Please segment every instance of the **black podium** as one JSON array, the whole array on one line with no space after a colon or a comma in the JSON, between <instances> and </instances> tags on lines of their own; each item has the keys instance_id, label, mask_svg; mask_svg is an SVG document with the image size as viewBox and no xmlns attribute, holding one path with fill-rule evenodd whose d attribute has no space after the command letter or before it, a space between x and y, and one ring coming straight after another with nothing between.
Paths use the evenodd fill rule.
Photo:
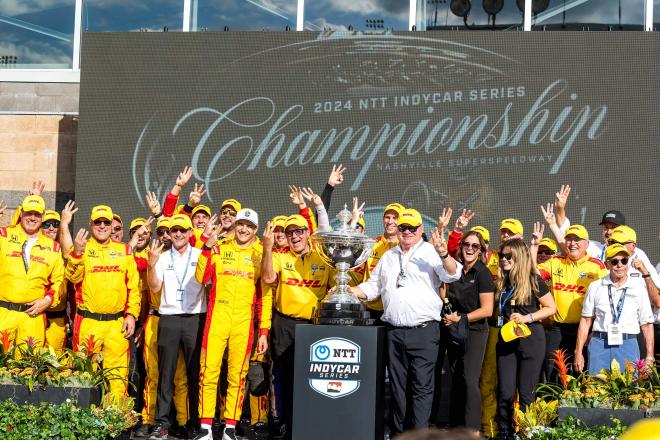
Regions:
<instances>
[{"instance_id":1,"label":"black podium","mask_svg":"<svg viewBox=\"0 0 660 440\"><path fill-rule=\"evenodd\" d=\"M384 345L385 331L384 327L366 326L311 325L297 325L295 337L295 369L293 411L293 440L382 440L384 433L383 403L384 399Z\"/></svg>"}]
</instances>

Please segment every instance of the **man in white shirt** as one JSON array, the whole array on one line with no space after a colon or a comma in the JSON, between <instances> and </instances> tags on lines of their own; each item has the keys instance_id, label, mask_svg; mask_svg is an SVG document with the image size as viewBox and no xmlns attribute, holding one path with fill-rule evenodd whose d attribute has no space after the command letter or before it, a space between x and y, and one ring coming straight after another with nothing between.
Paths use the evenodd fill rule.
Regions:
<instances>
[{"instance_id":1,"label":"man in white shirt","mask_svg":"<svg viewBox=\"0 0 660 440\"><path fill-rule=\"evenodd\" d=\"M201 250L193 247L188 243L193 232L190 217L178 213L170 219L170 236L172 244L170 250L165 250L162 244L155 242L149 252L148 271L149 288L154 292L161 291L161 299L159 308L158 341L159 378L156 412L156 425L150 439L168 439L169 418L179 347L183 352L188 382L189 414L188 427L193 430L199 427L198 409L200 350L207 306L204 288L195 278L195 271Z\"/></svg>"},{"instance_id":2,"label":"man in white shirt","mask_svg":"<svg viewBox=\"0 0 660 440\"><path fill-rule=\"evenodd\" d=\"M424 229L421 216L415 209L403 209L398 218L399 244L385 253L366 282L351 288L351 292L363 301L372 301L380 296L383 302L384 312L381 318L387 325L388 361L393 404L391 433L395 435L403 431L407 399L407 383L411 382L411 422L414 428L428 428L434 389L434 370L437 357L440 337L439 322L441 318L442 302L438 293L441 282L451 282L459 280L462 266L449 255L442 228L432 232L433 245L421 240Z\"/></svg>"},{"instance_id":3,"label":"man in white shirt","mask_svg":"<svg viewBox=\"0 0 660 440\"><path fill-rule=\"evenodd\" d=\"M644 335L646 351L652 354L644 359L650 368L655 362L653 354L654 345L653 322L653 315L646 288L641 281L628 275L630 252L621 244L614 244L607 247L605 257L610 274L590 284L584 299L575 352L574 366L581 372L585 366L583 351L592 323L591 340L588 347L589 362L588 369L590 374L597 374L603 369L610 369L611 362L614 358L623 367L626 361L633 362L640 358L640 351L636 336L641 330Z\"/></svg>"}]
</instances>

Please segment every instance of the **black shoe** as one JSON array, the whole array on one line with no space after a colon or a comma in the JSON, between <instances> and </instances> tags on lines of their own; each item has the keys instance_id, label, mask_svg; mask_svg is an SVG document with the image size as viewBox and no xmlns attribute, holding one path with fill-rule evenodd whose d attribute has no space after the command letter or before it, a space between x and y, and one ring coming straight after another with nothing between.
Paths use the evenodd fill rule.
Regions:
<instances>
[{"instance_id":1,"label":"black shoe","mask_svg":"<svg viewBox=\"0 0 660 440\"><path fill-rule=\"evenodd\" d=\"M186 436L182 438L191 439L192 439L196 438L199 434L201 429L200 426L199 422L188 421L186 424L185 429Z\"/></svg>"},{"instance_id":2,"label":"black shoe","mask_svg":"<svg viewBox=\"0 0 660 440\"><path fill-rule=\"evenodd\" d=\"M211 430L199 428L197 435L194 437L190 437L194 440L211 440L214 438L213 434Z\"/></svg>"},{"instance_id":3,"label":"black shoe","mask_svg":"<svg viewBox=\"0 0 660 440\"><path fill-rule=\"evenodd\" d=\"M222 440L238 440L238 439L235 428L225 428L222 438Z\"/></svg>"},{"instance_id":4,"label":"black shoe","mask_svg":"<svg viewBox=\"0 0 660 440\"><path fill-rule=\"evenodd\" d=\"M214 437L214 438L218 438L222 437L222 434L224 430L225 424L223 421L214 418L212 422L211 430Z\"/></svg>"},{"instance_id":5,"label":"black shoe","mask_svg":"<svg viewBox=\"0 0 660 440\"><path fill-rule=\"evenodd\" d=\"M242 437L247 436L250 426L250 420L244 419L240 419L235 429L236 433L237 436Z\"/></svg>"},{"instance_id":6,"label":"black shoe","mask_svg":"<svg viewBox=\"0 0 660 440\"><path fill-rule=\"evenodd\" d=\"M142 424L134 430L133 435L134 438L146 438L150 436L153 430L154 426L149 424Z\"/></svg>"},{"instance_id":7,"label":"black shoe","mask_svg":"<svg viewBox=\"0 0 660 440\"><path fill-rule=\"evenodd\" d=\"M275 417L271 419L268 428L269 434L272 439L281 439L285 437L286 433L286 427L281 421L279 417Z\"/></svg>"},{"instance_id":8,"label":"black shoe","mask_svg":"<svg viewBox=\"0 0 660 440\"><path fill-rule=\"evenodd\" d=\"M156 424L150 436L149 435L149 440L164 440L169 438L168 433L168 428L164 425L161 423L157 423L159 424Z\"/></svg>"},{"instance_id":9,"label":"black shoe","mask_svg":"<svg viewBox=\"0 0 660 440\"><path fill-rule=\"evenodd\" d=\"M258 422L250 427L247 438L250 440L270 440L270 436L266 424L261 422Z\"/></svg>"}]
</instances>

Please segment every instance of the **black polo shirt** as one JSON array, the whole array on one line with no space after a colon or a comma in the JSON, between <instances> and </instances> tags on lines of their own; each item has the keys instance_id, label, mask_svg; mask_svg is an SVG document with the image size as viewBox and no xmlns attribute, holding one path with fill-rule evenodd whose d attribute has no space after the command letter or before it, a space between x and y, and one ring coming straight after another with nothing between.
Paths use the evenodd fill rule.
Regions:
<instances>
[{"instance_id":1,"label":"black polo shirt","mask_svg":"<svg viewBox=\"0 0 660 440\"><path fill-rule=\"evenodd\" d=\"M491 274L487 267L481 261L477 261L467 273L462 270L460 279L447 285L447 297L453 306L455 311L461 314L466 314L480 308L480 295L484 293L494 293L495 289ZM470 328L477 330L487 330L488 326L486 318L476 321L470 322Z\"/></svg>"}]
</instances>

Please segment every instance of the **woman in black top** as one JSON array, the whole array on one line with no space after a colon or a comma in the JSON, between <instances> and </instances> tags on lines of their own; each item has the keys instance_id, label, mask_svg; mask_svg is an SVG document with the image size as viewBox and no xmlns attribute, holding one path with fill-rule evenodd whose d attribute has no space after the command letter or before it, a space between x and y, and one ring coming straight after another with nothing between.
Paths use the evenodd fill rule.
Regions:
<instances>
[{"instance_id":1,"label":"woman in black top","mask_svg":"<svg viewBox=\"0 0 660 440\"><path fill-rule=\"evenodd\" d=\"M514 425L514 402L516 391L518 391L520 408L524 411L534 400L534 394L545 356L545 335L540 321L553 315L556 310L555 302L545 283L537 273L527 245L520 239L512 239L504 242L500 247L499 278L497 283L499 292L496 304L499 313L498 322L499 327L511 320L519 324L526 324L531 331L531 335L525 338L518 338L505 343L500 335L496 348L498 380L498 438L506 440L515 438ZM532 238L537 241L540 236Z\"/></svg>"},{"instance_id":2,"label":"woman in black top","mask_svg":"<svg viewBox=\"0 0 660 440\"><path fill-rule=\"evenodd\" d=\"M465 426L478 432L481 425L481 396L479 383L488 335L488 326L486 318L491 316L493 311L495 287L490 273L485 264L486 245L479 233L472 231L463 236L457 258L464 266L459 280L447 285L446 296L451 304L454 312L443 319L444 325L441 331L441 347L436 372L441 371L445 350L449 361L452 380L451 393L450 422L452 426ZM466 346L459 346L450 340L446 326L457 325L461 319L467 319L469 330ZM439 381L436 381L438 393L440 389Z\"/></svg>"}]
</instances>

